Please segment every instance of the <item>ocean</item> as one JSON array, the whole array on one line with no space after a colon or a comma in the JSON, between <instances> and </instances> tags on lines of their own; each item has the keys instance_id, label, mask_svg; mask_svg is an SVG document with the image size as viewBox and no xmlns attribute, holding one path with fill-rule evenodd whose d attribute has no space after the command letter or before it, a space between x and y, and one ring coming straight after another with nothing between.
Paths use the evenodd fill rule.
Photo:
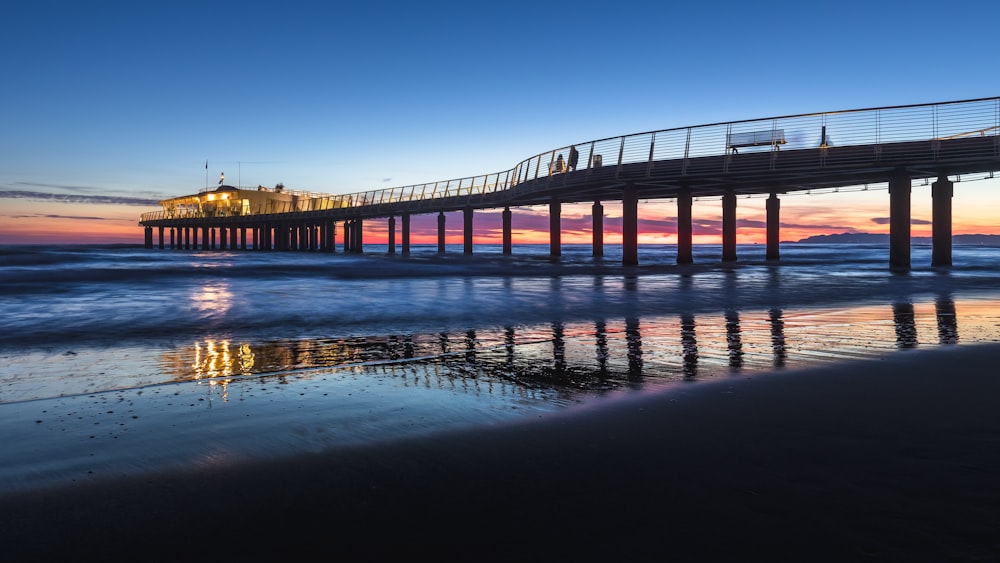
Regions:
<instances>
[{"instance_id":1,"label":"ocean","mask_svg":"<svg viewBox=\"0 0 1000 563\"><path fill-rule=\"evenodd\" d=\"M442 256L435 246L414 245L411 257L387 253L384 245L366 245L366 254L290 252L146 250L140 246L2 246L0 254L0 491L217 465L403 439L415 435L509 423L641 393L668 393L701 382L901 353L914 349L1000 341L1000 247L955 245L952 268L930 268L930 246L913 245L911 272L890 272L887 245L783 244L781 262L766 262L763 245L740 245L738 263L722 263L720 246L696 245L693 265L677 266L673 245L640 245L638 267L622 267L620 247L607 245L604 258L592 258L590 245L563 245L560 258L549 258L547 245L515 245L513 256L503 256L499 245L477 245L473 256L463 256L461 245L449 246Z\"/></svg>"}]
</instances>

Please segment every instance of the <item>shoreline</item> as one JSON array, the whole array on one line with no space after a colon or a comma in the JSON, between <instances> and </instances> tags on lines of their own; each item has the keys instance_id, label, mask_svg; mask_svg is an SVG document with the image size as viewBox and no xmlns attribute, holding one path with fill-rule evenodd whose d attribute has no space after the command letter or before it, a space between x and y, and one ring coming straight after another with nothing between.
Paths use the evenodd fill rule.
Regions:
<instances>
[{"instance_id":1,"label":"shoreline","mask_svg":"<svg viewBox=\"0 0 1000 563\"><path fill-rule=\"evenodd\" d=\"M801 370L717 379L599 404L593 402L531 420L238 465L212 467L2 495L0 545L11 557L99 556L113 561L147 554L162 560L213 554L261 561L303 549L371 561L421 554L447 560L655 559L746 560L756 556L794 556L816 560L986 560L1000 551L1000 484L1000 419L994 411L1000 397L1000 378L994 375L1000 344L943 347Z\"/></svg>"}]
</instances>

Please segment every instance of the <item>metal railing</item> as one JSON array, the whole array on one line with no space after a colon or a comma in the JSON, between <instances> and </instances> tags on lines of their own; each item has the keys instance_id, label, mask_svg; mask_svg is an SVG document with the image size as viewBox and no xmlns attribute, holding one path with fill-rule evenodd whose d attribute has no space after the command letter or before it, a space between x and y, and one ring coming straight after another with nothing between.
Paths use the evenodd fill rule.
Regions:
<instances>
[{"instance_id":1,"label":"metal railing","mask_svg":"<svg viewBox=\"0 0 1000 563\"><path fill-rule=\"evenodd\" d=\"M781 138L782 143L762 143L758 146L740 146L739 152L767 152L865 145L873 147L873 155L857 157L866 161L879 160L882 146L894 143L921 141L939 141L972 136L1000 136L1000 97L936 103L848 110L726 122L645 132L572 144L579 152L578 170L586 170L592 174L595 170L646 162L651 172L655 163L662 161L680 161L683 174L694 159L731 154L733 148L728 141L735 138ZM452 197L497 194L527 182L561 174L553 165L561 155L566 159L571 148L567 145L540 153L518 163L510 169L489 174L340 195L308 194L316 202L313 209L251 210L249 214L302 212L361 207L393 203L426 202ZM141 221L170 218L160 211L143 214Z\"/></svg>"}]
</instances>

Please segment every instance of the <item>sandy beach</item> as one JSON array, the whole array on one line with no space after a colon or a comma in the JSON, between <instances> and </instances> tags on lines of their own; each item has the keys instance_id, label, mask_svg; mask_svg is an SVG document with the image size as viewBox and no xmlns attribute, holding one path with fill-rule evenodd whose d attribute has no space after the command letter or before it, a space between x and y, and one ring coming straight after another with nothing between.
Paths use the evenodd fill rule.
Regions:
<instances>
[{"instance_id":1,"label":"sandy beach","mask_svg":"<svg viewBox=\"0 0 1000 563\"><path fill-rule=\"evenodd\" d=\"M581 406L519 423L361 447L349 447L273 461L13 493L1 499L0 545L6 560L98 559L103 560L278 560L304 553L340 560L561 560L749 560L754 559L928 561L996 561L1000 551L1000 424L999 344L908 351L875 359L812 369L721 379Z\"/></svg>"}]
</instances>

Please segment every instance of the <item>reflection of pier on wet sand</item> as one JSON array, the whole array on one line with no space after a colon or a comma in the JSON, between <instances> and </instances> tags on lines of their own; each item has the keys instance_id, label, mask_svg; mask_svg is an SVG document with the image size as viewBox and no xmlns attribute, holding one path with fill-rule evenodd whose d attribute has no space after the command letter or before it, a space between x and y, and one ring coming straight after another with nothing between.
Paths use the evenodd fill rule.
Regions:
<instances>
[{"instance_id":1,"label":"reflection of pier on wet sand","mask_svg":"<svg viewBox=\"0 0 1000 563\"><path fill-rule=\"evenodd\" d=\"M301 378L338 371L361 372L369 370L392 376L425 378L424 385L446 386L452 378L469 378L498 384L497 389L552 387L583 391L599 391L706 378L740 372L746 373L868 356L902 348L954 344L960 340L955 301L948 295L941 295L928 303L896 302L889 305L827 310L737 310L731 308L721 312L575 321L513 327L469 329L460 333L406 334L330 339L273 340L255 343L209 340L165 352L160 367L174 381L190 380L224 382L243 377ZM970 331L966 339L988 341L999 337L995 329ZM989 323L974 322L978 329Z\"/></svg>"}]
</instances>

